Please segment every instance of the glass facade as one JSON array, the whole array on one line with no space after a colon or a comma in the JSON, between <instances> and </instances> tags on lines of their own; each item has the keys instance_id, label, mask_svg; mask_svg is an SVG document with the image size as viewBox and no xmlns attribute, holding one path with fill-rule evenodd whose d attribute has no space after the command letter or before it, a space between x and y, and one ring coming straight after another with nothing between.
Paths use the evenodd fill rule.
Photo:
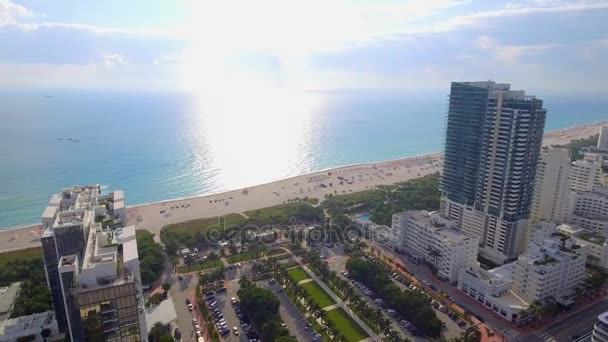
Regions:
<instances>
[{"instance_id":1,"label":"glass facade","mask_svg":"<svg viewBox=\"0 0 608 342\"><path fill-rule=\"evenodd\" d=\"M485 122L484 135L481 152L481 162L478 178L476 202L476 209L510 222L529 218L534 187L528 185L535 183L536 168L540 158L540 152L545 121L546 111L542 108L543 102L537 99L500 99L493 98L488 101L488 111Z\"/></svg>"},{"instance_id":2,"label":"glass facade","mask_svg":"<svg viewBox=\"0 0 608 342\"><path fill-rule=\"evenodd\" d=\"M60 277L58 270L59 257L62 256L77 254L81 259L86 242L84 233L81 226L74 226L56 229L52 229L52 232L45 232L41 240L43 250L46 272L49 286L57 318L58 328L61 333L66 332L68 328Z\"/></svg>"},{"instance_id":3,"label":"glass facade","mask_svg":"<svg viewBox=\"0 0 608 342\"><path fill-rule=\"evenodd\" d=\"M56 316L59 332L64 333L67 331L67 323L64 303L63 294L58 271L58 259L54 236L52 233L45 233L42 238L41 241L43 252L48 284L50 291Z\"/></svg>"},{"instance_id":4,"label":"glass facade","mask_svg":"<svg viewBox=\"0 0 608 342\"><path fill-rule=\"evenodd\" d=\"M96 342L99 341L116 341L137 342L141 341L138 313L137 292L135 283L127 283L125 284L87 291L80 290L76 296L80 317L82 324L82 332L84 341Z\"/></svg>"},{"instance_id":5,"label":"glass facade","mask_svg":"<svg viewBox=\"0 0 608 342\"><path fill-rule=\"evenodd\" d=\"M449 200L463 204L473 205L475 199L480 162L485 120L489 94L488 89L463 83L452 82L449 101L444 152L444 166L440 189Z\"/></svg>"}]
</instances>

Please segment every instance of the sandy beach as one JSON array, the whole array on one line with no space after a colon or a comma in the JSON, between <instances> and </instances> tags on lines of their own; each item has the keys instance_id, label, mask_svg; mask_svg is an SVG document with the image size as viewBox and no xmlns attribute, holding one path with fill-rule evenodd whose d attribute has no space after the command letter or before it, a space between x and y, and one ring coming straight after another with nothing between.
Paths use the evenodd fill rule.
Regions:
<instances>
[{"instance_id":1,"label":"sandy beach","mask_svg":"<svg viewBox=\"0 0 608 342\"><path fill-rule=\"evenodd\" d=\"M158 236L162 227L168 224L200 218L219 216L234 213L242 213L250 210L282 204L291 199L307 197L323 200L327 194L340 195L374 188L376 186L406 181L441 171L443 159L442 153L435 153L415 157L411 157L390 161L350 165L292 177L260 185L214 194L169 200L132 206L128 208L128 223L136 225L136 228L149 230ZM38 225L0 230L0 252L39 246ZM608 122L600 122L545 133L543 145L548 146L566 144L574 139L587 138L599 132L599 128Z\"/></svg>"}]
</instances>

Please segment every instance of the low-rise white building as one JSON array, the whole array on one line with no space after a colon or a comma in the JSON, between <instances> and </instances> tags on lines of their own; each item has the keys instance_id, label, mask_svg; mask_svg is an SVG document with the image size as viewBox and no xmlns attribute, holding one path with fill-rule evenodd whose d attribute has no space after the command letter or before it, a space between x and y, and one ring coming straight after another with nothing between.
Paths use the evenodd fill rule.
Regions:
<instances>
[{"instance_id":1,"label":"low-rise white building","mask_svg":"<svg viewBox=\"0 0 608 342\"><path fill-rule=\"evenodd\" d=\"M519 322L523 317L521 312L527 308L529 304L519 297L511 290L513 283L512 275L515 267L515 263L510 263L490 270L485 270L477 266L470 267L461 269L459 273L458 289L468 295L507 320L514 322Z\"/></svg>"},{"instance_id":2,"label":"low-rise white building","mask_svg":"<svg viewBox=\"0 0 608 342\"><path fill-rule=\"evenodd\" d=\"M21 338L29 337L34 339L30 341L42 342L44 340L41 335L41 331L47 328L50 332L50 337L45 341L65 341L65 335L58 332L57 322L53 311L46 311L48 312L36 313L31 315L12 318L0 323L0 342L13 342Z\"/></svg>"},{"instance_id":3,"label":"low-rise white building","mask_svg":"<svg viewBox=\"0 0 608 342\"><path fill-rule=\"evenodd\" d=\"M408 211L393 215L393 223L391 230L399 235L405 252L416 258L423 258L437 267L438 275L452 282L458 281L458 273L461 268L475 266L479 245L479 239L468 234L456 230L457 224L454 220L444 218L436 212L420 211Z\"/></svg>"},{"instance_id":4,"label":"low-rise white building","mask_svg":"<svg viewBox=\"0 0 608 342\"><path fill-rule=\"evenodd\" d=\"M520 255L515 264L513 276L513 292L529 304L535 301L543 302L551 298L563 305L569 305L573 303L577 288L581 285L585 275L585 267L589 246L577 244L575 240L560 234L554 224L545 222L532 226L532 242L529 246L527 253Z\"/></svg>"},{"instance_id":5,"label":"low-rise white building","mask_svg":"<svg viewBox=\"0 0 608 342\"><path fill-rule=\"evenodd\" d=\"M584 245L589 246L587 258L587 263L608 270L608 243L606 237L588 230L569 225L564 224L557 227L560 233L572 238L577 245Z\"/></svg>"},{"instance_id":6,"label":"low-rise white building","mask_svg":"<svg viewBox=\"0 0 608 342\"><path fill-rule=\"evenodd\" d=\"M604 312L598 316L598 320L594 326L593 331L591 337L591 342L608 342L608 312Z\"/></svg>"}]
</instances>

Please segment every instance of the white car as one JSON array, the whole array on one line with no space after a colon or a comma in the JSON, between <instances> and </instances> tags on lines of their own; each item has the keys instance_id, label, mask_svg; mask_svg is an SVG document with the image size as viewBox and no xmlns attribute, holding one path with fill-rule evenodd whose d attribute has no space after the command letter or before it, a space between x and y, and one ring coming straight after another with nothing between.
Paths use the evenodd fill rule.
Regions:
<instances>
[{"instance_id":1,"label":"white car","mask_svg":"<svg viewBox=\"0 0 608 342\"><path fill-rule=\"evenodd\" d=\"M234 326L233 329L234 336L235 335L239 335L239 331L238 327Z\"/></svg>"}]
</instances>

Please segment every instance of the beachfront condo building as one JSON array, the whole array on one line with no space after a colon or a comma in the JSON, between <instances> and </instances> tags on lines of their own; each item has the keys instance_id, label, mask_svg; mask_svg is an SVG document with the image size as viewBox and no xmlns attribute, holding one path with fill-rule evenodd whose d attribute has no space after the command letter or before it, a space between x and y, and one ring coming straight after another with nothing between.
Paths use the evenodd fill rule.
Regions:
<instances>
[{"instance_id":1,"label":"beachfront condo building","mask_svg":"<svg viewBox=\"0 0 608 342\"><path fill-rule=\"evenodd\" d=\"M542 152L540 163L538 164L532 204L531 217L531 222L549 221L558 224L562 223L566 214L568 207L569 179L571 159L571 150L562 148L554 148Z\"/></svg>"},{"instance_id":2,"label":"beachfront condo building","mask_svg":"<svg viewBox=\"0 0 608 342\"><path fill-rule=\"evenodd\" d=\"M451 282L457 282L460 268L474 266L477 262L479 239L457 230L456 221L443 217L438 212L429 212L424 211L407 211L393 215L393 223L391 230L398 231L402 242L403 250L407 252L413 261L425 261L436 267L438 276Z\"/></svg>"},{"instance_id":3,"label":"beachfront condo building","mask_svg":"<svg viewBox=\"0 0 608 342\"><path fill-rule=\"evenodd\" d=\"M51 293L59 331L68 334L72 341L147 341L147 331L142 297L141 280L134 226L126 226L127 218L123 191L105 192L100 185L73 186L53 196L42 215L42 242L47 280Z\"/></svg>"},{"instance_id":4,"label":"beachfront condo building","mask_svg":"<svg viewBox=\"0 0 608 342\"><path fill-rule=\"evenodd\" d=\"M523 240L530 213L537 165L539 160L546 113L541 100L527 94L522 90L511 90L509 84L489 82L453 82L449 99L444 152L444 165L440 189L442 193L441 211L443 215L455 219L460 230L479 238L481 255L497 263L513 260L523 251Z\"/></svg>"}]
</instances>

